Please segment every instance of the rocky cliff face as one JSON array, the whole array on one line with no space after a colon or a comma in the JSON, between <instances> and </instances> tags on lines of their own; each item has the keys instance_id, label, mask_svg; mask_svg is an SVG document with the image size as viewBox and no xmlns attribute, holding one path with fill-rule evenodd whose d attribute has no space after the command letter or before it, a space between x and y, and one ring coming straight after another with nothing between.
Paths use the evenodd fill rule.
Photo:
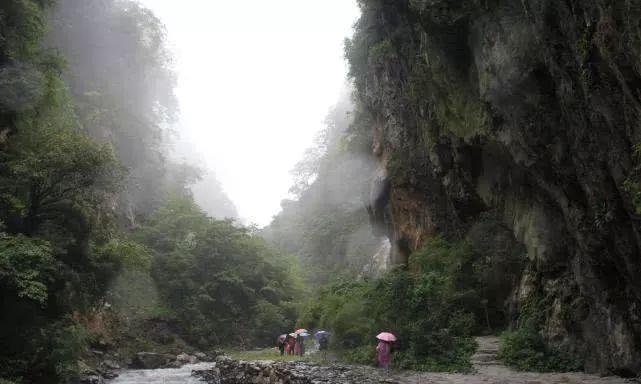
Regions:
<instances>
[{"instance_id":1,"label":"rocky cliff face","mask_svg":"<svg viewBox=\"0 0 641 384\"><path fill-rule=\"evenodd\" d=\"M373 152L381 162L370 212L373 220L385 229L393 244L393 259L401 264L433 234L439 233L452 240L463 238L483 217L495 217L523 247L525 266L520 281L513 284L511 305L516 314L535 308L542 316L541 333L552 343L585 359L587 370L631 374L641 372L641 226L634 196L639 177L634 146L641 141L641 0L459 0L361 0L362 16L346 49L362 110L366 113Z\"/></svg>"}]
</instances>

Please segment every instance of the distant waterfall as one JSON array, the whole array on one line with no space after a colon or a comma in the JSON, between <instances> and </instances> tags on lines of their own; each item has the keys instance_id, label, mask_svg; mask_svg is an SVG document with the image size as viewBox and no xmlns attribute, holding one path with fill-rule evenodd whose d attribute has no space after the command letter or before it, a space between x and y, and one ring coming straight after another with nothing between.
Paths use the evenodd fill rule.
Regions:
<instances>
[{"instance_id":1,"label":"distant waterfall","mask_svg":"<svg viewBox=\"0 0 641 384\"><path fill-rule=\"evenodd\" d=\"M378 249L374 255L373 254L370 261L363 270L364 274L376 276L384 272L388 269L390 265L391 249L391 241L386 237L382 237Z\"/></svg>"}]
</instances>

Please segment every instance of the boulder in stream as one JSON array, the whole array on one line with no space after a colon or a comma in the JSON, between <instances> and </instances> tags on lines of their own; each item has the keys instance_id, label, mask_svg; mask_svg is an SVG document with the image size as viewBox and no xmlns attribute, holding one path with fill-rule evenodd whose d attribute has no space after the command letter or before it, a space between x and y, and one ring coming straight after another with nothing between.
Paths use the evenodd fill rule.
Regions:
<instances>
[{"instance_id":1,"label":"boulder in stream","mask_svg":"<svg viewBox=\"0 0 641 384\"><path fill-rule=\"evenodd\" d=\"M152 352L139 352L133 359L130 367L136 369L154 369L161 368L165 366L176 359L171 355Z\"/></svg>"}]
</instances>

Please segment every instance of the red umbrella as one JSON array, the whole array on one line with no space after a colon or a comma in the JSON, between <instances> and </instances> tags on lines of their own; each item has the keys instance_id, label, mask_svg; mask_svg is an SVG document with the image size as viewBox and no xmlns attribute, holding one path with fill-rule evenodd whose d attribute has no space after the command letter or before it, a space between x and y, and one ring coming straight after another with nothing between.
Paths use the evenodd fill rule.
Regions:
<instances>
[{"instance_id":1,"label":"red umbrella","mask_svg":"<svg viewBox=\"0 0 641 384\"><path fill-rule=\"evenodd\" d=\"M387 332L382 332L376 336L377 339L388 342L393 342L397 340L396 336L391 333Z\"/></svg>"},{"instance_id":2,"label":"red umbrella","mask_svg":"<svg viewBox=\"0 0 641 384\"><path fill-rule=\"evenodd\" d=\"M305 329L304 329L300 328L302 329L298 329L294 332L297 334L306 333L310 333Z\"/></svg>"}]
</instances>

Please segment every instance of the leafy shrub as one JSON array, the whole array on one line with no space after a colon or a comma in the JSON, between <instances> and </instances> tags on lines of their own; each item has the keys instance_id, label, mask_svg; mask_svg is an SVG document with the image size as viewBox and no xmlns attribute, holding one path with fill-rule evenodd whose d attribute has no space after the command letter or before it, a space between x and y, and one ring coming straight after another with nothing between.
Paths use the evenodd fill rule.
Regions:
<instances>
[{"instance_id":1,"label":"leafy shrub","mask_svg":"<svg viewBox=\"0 0 641 384\"><path fill-rule=\"evenodd\" d=\"M13 237L0 234L0 286L7 287L16 292L18 297L29 299L41 304L46 302L48 294L47 286L53 277L58 262L53 258L50 244L45 241L19 236Z\"/></svg>"},{"instance_id":2,"label":"leafy shrub","mask_svg":"<svg viewBox=\"0 0 641 384\"><path fill-rule=\"evenodd\" d=\"M83 327L79 325L70 325L63 328L57 327L52 328L49 338L51 344L48 349L48 354L47 359L54 364L56 375L65 382L79 373L78 368L76 363L85 347L90 336L89 332Z\"/></svg>"},{"instance_id":3,"label":"leafy shrub","mask_svg":"<svg viewBox=\"0 0 641 384\"><path fill-rule=\"evenodd\" d=\"M503 360L507 365L518 370L526 371L549 372L555 372L578 371L582 369L582 364L561 351L547 346L538 332L533 327L525 327L512 332L506 332L501 336L500 343L499 359Z\"/></svg>"},{"instance_id":4,"label":"leafy shrub","mask_svg":"<svg viewBox=\"0 0 641 384\"><path fill-rule=\"evenodd\" d=\"M376 355L375 346L368 344L353 348L344 350L341 353L341 358L346 362L351 364L372 365L376 364Z\"/></svg>"},{"instance_id":5,"label":"leafy shrub","mask_svg":"<svg viewBox=\"0 0 641 384\"><path fill-rule=\"evenodd\" d=\"M108 263L116 265L120 271L120 269L149 271L151 263L151 255L149 250L144 246L133 241L125 239L113 239L96 249L96 255L97 259L104 263Z\"/></svg>"},{"instance_id":6,"label":"leafy shrub","mask_svg":"<svg viewBox=\"0 0 641 384\"><path fill-rule=\"evenodd\" d=\"M407 369L421 371L444 372L470 372L472 368L470 358L477 348L476 342L471 338L453 338L454 345L440 353L428 356L422 359L418 358L410 351L401 351L394 356L393 367L400 369Z\"/></svg>"}]
</instances>

